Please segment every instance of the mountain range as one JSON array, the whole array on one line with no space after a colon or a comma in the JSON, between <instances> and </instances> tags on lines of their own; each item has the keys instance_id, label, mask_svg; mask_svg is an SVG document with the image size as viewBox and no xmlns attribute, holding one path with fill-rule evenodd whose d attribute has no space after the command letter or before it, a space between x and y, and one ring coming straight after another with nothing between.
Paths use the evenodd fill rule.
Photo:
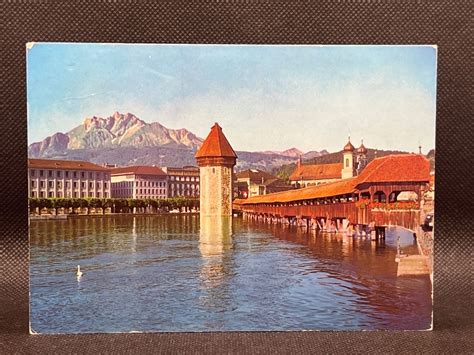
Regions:
<instances>
[{"instance_id":1,"label":"mountain range","mask_svg":"<svg viewBox=\"0 0 474 355\"><path fill-rule=\"evenodd\" d=\"M194 154L203 142L202 138L198 137L187 129L169 129L157 122L147 123L131 113L124 114L117 112L105 118L95 116L85 119L82 124L65 133L58 132L41 141L30 144L28 148L28 157L33 158L39 158L85 160L100 164L117 164L118 166L139 165L178 166L195 165ZM314 151L304 153L296 148L292 148L284 151L271 151L255 152L237 151L238 159L237 170L252 168L263 169L269 171L280 166L291 163L300 156L304 159L310 159L328 154L326 150L320 152Z\"/></svg>"}]
</instances>

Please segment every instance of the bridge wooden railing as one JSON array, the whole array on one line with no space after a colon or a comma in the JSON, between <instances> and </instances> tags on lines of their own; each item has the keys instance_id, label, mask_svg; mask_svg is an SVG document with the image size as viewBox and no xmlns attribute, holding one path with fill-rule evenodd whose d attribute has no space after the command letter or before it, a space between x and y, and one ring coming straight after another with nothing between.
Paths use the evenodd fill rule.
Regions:
<instances>
[{"instance_id":1,"label":"bridge wooden railing","mask_svg":"<svg viewBox=\"0 0 474 355\"><path fill-rule=\"evenodd\" d=\"M370 212L370 218L374 221L376 226L401 226L405 228L409 229L413 231L419 226L421 221L420 218L421 209L401 210L384 210L372 209Z\"/></svg>"},{"instance_id":2,"label":"bridge wooden railing","mask_svg":"<svg viewBox=\"0 0 474 355\"><path fill-rule=\"evenodd\" d=\"M376 226L382 226L397 225L413 230L420 224L420 209L394 210L388 210L376 208L373 209L368 206L362 207L353 202L344 202L340 203L333 203L314 205L296 205L292 206L284 205L256 205L235 204L234 209L244 212L279 217L318 218L341 218L348 219L351 223L366 225L374 221Z\"/></svg>"},{"instance_id":3,"label":"bridge wooden railing","mask_svg":"<svg viewBox=\"0 0 474 355\"><path fill-rule=\"evenodd\" d=\"M237 208L241 211L252 213L271 215L281 217L293 217L322 218L320 217L329 218L347 218L352 221L357 221L359 210L353 202L346 202L344 203L334 203L315 205L303 205L285 206L263 205L241 205Z\"/></svg>"}]
</instances>

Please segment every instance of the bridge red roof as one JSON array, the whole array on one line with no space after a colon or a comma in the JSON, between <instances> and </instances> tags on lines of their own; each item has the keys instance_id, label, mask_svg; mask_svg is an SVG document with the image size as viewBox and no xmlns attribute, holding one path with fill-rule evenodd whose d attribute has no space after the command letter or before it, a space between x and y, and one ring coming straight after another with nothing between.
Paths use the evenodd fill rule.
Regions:
<instances>
[{"instance_id":1,"label":"bridge red roof","mask_svg":"<svg viewBox=\"0 0 474 355\"><path fill-rule=\"evenodd\" d=\"M429 182L430 178L430 166L429 162L424 156L417 154L399 154L397 155L390 155L374 159L374 160L370 162L357 178L357 184L367 183L388 182Z\"/></svg>"},{"instance_id":2,"label":"bridge red roof","mask_svg":"<svg viewBox=\"0 0 474 355\"><path fill-rule=\"evenodd\" d=\"M309 180L337 179L341 179L341 171L343 167L343 163L335 163L331 164L317 164L303 165L297 166L289 178L290 181Z\"/></svg>"},{"instance_id":3,"label":"bridge red roof","mask_svg":"<svg viewBox=\"0 0 474 355\"><path fill-rule=\"evenodd\" d=\"M257 196L250 198L238 203L245 204L268 203L281 202L279 203L312 199L330 197L352 193L355 189L355 178L351 178L323 184L294 190L291 190Z\"/></svg>"},{"instance_id":4,"label":"bridge red roof","mask_svg":"<svg viewBox=\"0 0 474 355\"><path fill-rule=\"evenodd\" d=\"M428 182L430 178L429 174L430 170L429 161L421 155L415 154L402 154L400 155L390 155L378 158L369 163L359 176L351 178L305 188L274 193L253 197L243 201L237 201L237 203L244 204L271 203L280 203L329 197L337 196L351 193L357 191L357 186L363 183L391 182L395 183L400 182Z\"/></svg>"},{"instance_id":5,"label":"bridge red roof","mask_svg":"<svg viewBox=\"0 0 474 355\"><path fill-rule=\"evenodd\" d=\"M216 122L211 129L211 131L194 157L198 158L211 157L226 157L237 158L237 156L224 134L223 135L222 128Z\"/></svg>"}]
</instances>

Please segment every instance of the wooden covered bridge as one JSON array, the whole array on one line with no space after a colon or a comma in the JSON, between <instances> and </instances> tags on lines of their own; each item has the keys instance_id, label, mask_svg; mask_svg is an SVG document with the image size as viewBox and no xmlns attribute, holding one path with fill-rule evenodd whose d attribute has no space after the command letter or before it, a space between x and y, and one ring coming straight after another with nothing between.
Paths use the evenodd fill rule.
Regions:
<instances>
[{"instance_id":1,"label":"wooden covered bridge","mask_svg":"<svg viewBox=\"0 0 474 355\"><path fill-rule=\"evenodd\" d=\"M298 189L258 196L247 199L234 199L233 208L236 212L242 213L245 218L271 223L278 223L289 224L328 231L354 231L354 233L366 233L370 231L374 231L383 237L387 226L400 226L414 231L420 223L420 205L425 189L429 186L430 176L430 167L429 162L424 156L417 154L401 154L381 157L371 161L358 176L329 183Z\"/></svg>"}]
</instances>

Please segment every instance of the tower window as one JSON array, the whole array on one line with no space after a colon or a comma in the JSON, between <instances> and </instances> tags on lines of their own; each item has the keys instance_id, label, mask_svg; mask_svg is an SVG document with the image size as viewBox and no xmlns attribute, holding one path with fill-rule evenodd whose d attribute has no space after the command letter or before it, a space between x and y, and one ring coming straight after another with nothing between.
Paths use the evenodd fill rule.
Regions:
<instances>
[{"instance_id":1,"label":"tower window","mask_svg":"<svg viewBox=\"0 0 474 355\"><path fill-rule=\"evenodd\" d=\"M346 162L345 166L348 167L349 167L349 160L350 159L346 158Z\"/></svg>"},{"instance_id":2,"label":"tower window","mask_svg":"<svg viewBox=\"0 0 474 355\"><path fill-rule=\"evenodd\" d=\"M215 168L213 166L212 171L212 173L215 173Z\"/></svg>"}]
</instances>

